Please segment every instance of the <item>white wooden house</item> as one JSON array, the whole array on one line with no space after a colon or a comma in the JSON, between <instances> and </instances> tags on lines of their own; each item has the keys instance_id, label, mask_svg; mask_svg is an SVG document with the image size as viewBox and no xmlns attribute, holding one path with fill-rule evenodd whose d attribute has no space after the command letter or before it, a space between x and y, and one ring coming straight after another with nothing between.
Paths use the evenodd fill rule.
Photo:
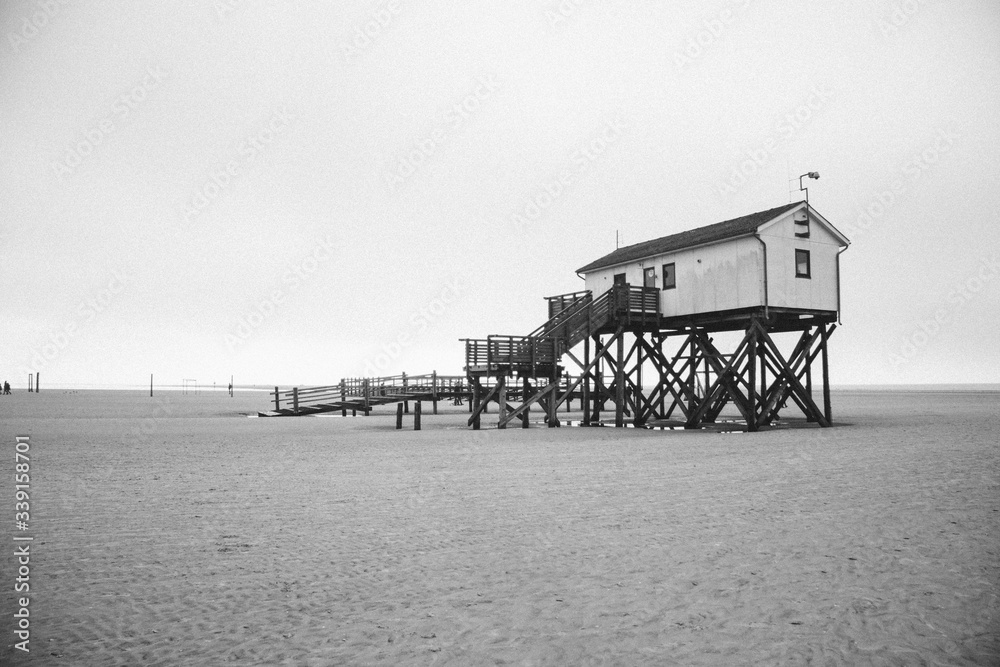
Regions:
<instances>
[{"instance_id":1,"label":"white wooden house","mask_svg":"<svg viewBox=\"0 0 1000 667\"><path fill-rule=\"evenodd\" d=\"M848 239L806 202L796 202L772 209L620 248L578 269L592 295L604 294L615 282L659 288L660 313L663 318L734 314L764 309L788 313L832 314L835 319L840 312L839 255L850 244Z\"/></svg>"}]
</instances>

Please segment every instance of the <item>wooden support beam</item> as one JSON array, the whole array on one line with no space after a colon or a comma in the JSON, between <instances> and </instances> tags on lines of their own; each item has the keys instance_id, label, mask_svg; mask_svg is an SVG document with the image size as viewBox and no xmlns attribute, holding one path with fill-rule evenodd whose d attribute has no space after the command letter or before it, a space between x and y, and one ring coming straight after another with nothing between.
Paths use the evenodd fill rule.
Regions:
<instances>
[{"instance_id":1,"label":"wooden support beam","mask_svg":"<svg viewBox=\"0 0 1000 667\"><path fill-rule=\"evenodd\" d=\"M828 423L832 424L832 411L829 374L828 355L828 343L829 335L826 324L821 324L820 326L822 333L820 344L821 352L823 392L824 410L824 415Z\"/></svg>"},{"instance_id":2,"label":"wooden support beam","mask_svg":"<svg viewBox=\"0 0 1000 667\"><path fill-rule=\"evenodd\" d=\"M751 339L748 348L748 360L747 367L748 375L747 388L748 392L747 397L749 417L747 421L748 431L755 432L759 429L757 412L758 408L756 375L757 367L757 360L758 344L756 328L751 327L750 335Z\"/></svg>"},{"instance_id":3,"label":"wooden support beam","mask_svg":"<svg viewBox=\"0 0 1000 667\"><path fill-rule=\"evenodd\" d=\"M414 421L414 430L417 431L421 430L421 425L422 403L419 399L415 404Z\"/></svg>"},{"instance_id":4,"label":"wooden support beam","mask_svg":"<svg viewBox=\"0 0 1000 667\"><path fill-rule=\"evenodd\" d=\"M521 415L522 429L526 429L529 428L529 423L530 401L533 394L529 379L525 377L522 382L522 402L524 405L524 410Z\"/></svg>"},{"instance_id":5,"label":"wooden support beam","mask_svg":"<svg viewBox=\"0 0 1000 667\"><path fill-rule=\"evenodd\" d=\"M472 426L473 430L480 430L481 426L481 421L480 416L482 411L481 398L482 387L478 377L470 377L469 380L472 390L473 396L470 405L473 406L472 414L468 421L468 425Z\"/></svg>"},{"instance_id":6,"label":"wooden support beam","mask_svg":"<svg viewBox=\"0 0 1000 667\"><path fill-rule=\"evenodd\" d=\"M501 375L497 379L498 413L499 411L500 420L497 425L499 429L506 429L507 401L507 389L505 376Z\"/></svg>"},{"instance_id":7,"label":"wooden support beam","mask_svg":"<svg viewBox=\"0 0 1000 667\"><path fill-rule=\"evenodd\" d=\"M548 415L549 403L547 400L550 394L557 390L557 385L553 383L549 383L544 388L536 389L528 401L523 402L519 407L510 410L501 420L504 425L528 412L531 405L538 403L544 406L544 410Z\"/></svg>"},{"instance_id":8,"label":"wooden support beam","mask_svg":"<svg viewBox=\"0 0 1000 667\"><path fill-rule=\"evenodd\" d=\"M437 375L436 371L432 371L432 398L433 414L436 415L438 414L438 388Z\"/></svg>"},{"instance_id":9,"label":"wooden support beam","mask_svg":"<svg viewBox=\"0 0 1000 667\"><path fill-rule=\"evenodd\" d=\"M403 404L398 402L396 413L396 430L401 430L403 425Z\"/></svg>"},{"instance_id":10,"label":"wooden support beam","mask_svg":"<svg viewBox=\"0 0 1000 667\"><path fill-rule=\"evenodd\" d=\"M561 426L558 416L558 407L559 403L557 400L559 385L559 378L553 377L548 385L553 388L547 399L548 412L546 421L549 428L553 428Z\"/></svg>"},{"instance_id":11,"label":"wooden support beam","mask_svg":"<svg viewBox=\"0 0 1000 667\"><path fill-rule=\"evenodd\" d=\"M772 358L780 373L790 385L792 393L796 395L801 402L807 417L811 415L822 427L827 427L831 424L822 413L804 387L790 365L786 361L777 346L764 328L757 324L758 331L765 345L765 350ZM805 353L802 357L809 357Z\"/></svg>"},{"instance_id":12,"label":"wooden support beam","mask_svg":"<svg viewBox=\"0 0 1000 667\"><path fill-rule=\"evenodd\" d=\"M686 423L686 427L695 428L701 422L703 417L716 402L718 392L725 391L749 424L752 417L748 412L747 399L734 381L736 377L733 369L740 367L747 353L749 332L743 338L736 351L724 366L721 362L723 356L715 347L704 332L699 332L694 335L694 339L700 348L703 356L716 375L716 380L706 393L705 397Z\"/></svg>"},{"instance_id":13,"label":"wooden support beam","mask_svg":"<svg viewBox=\"0 0 1000 667\"><path fill-rule=\"evenodd\" d=\"M615 400L616 404L615 423L616 427L620 428L624 426L625 394L624 371L624 341L622 337L619 337L617 343L616 374L616 396Z\"/></svg>"},{"instance_id":14,"label":"wooden support beam","mask_svg":"<svg viewBox=\"0 0 1000 667\"><path fill-rule=\"evenodd\" d=\"M818 329L815 333L810 334L808 330L804 331L787 362L770 354L766 342L762 340L761 345L764 352L762 356L774 377L767 394L767 403L759 418L760 424L769 423L778 417L778 412L790 397L810 421L817 421L815 415L820 413L808 404L815 404L809 394L807 402L806 392L797 392L792 383L786 379L791 377L800 382L807 368L821 351L819 347L813 348L822 338L823 332ZM777 346L768 336L771 346L777 351ZM804 363L807 367L799 368ZM827 334L833 331L834 326Z\"/></svg>"}]
</instances>

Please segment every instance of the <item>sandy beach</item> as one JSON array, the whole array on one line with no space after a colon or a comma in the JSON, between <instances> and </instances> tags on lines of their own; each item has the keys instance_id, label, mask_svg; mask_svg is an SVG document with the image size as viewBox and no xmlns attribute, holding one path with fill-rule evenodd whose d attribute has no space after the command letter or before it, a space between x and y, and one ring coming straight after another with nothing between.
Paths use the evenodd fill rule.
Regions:
<instances>
[{"instance_id":1,"label":"sandy beach","mask_svg":"<svg viewBox=\"0 0 1000 667\"><path fill-rule=\"evenodd\" d=\"M436 416L425 410L422 431L396 430L388 407L368 418L247 419L269 405L265 393L162 393L52 390L1 397L2 493L10 516L14 511L15 435L30 436L30 530L18 533L9 515L4 529L1 663L15 665L1000 665L1000 393L993 391L834 391L834 429L796 428L752 434L600 428L466 430L464 408L449 406ZM17 650L14 536L30 535L30 654Z\"/></svg>"}]
</instances>

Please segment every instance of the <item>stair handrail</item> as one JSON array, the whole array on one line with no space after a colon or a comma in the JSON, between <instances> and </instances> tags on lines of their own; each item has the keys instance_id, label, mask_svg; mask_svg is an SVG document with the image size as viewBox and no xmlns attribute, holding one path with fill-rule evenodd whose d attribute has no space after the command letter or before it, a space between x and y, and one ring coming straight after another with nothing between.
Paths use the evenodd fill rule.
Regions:
<instances>
[{"instance_id":1,"label":"stair handrail","mask_svg":"<svg viewBox=\"0 0 1000 667\"><path fill-rule=\"evenodd\" d=\"M550 317L547 321L527 335L530 337L541 336L546 334L550 331L565 323L565 320L571 318L593 301L592 291L587 291L575 293L568 296L573 296L580 295L566 307Z\"/></svg>"}]
</instances>

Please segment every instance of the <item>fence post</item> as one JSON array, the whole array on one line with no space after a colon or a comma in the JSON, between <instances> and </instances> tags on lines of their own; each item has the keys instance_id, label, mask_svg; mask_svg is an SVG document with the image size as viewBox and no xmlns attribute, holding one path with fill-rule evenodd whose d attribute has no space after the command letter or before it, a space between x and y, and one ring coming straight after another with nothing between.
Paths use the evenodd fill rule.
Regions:
<instances>
[{"instance_id":1,"label":"fence post","mask_svg":"<svg viewBox=\"0 0 1000 667\"><path fill-rule=\"evenodd\" d=\"M437 379L437 375L436 371L432 371L432 390L433 410L433 414L436 415L438 414L438 402Z\"/></svg>"},{"instance_id":2,"label":"fence post","mask_svg":"<svg viewBox=\"0 0 1000 667\"><path fill-rule=\"evenodd\" d=\"M280 409L279 387L275 385L274 392L274 397L275 411L281 410Z\"/></svg>"},{"instance_id":3,"label":"fence post","mask_svg":"<svg viewBox=\"0 0 1000 667\"><path fill-rule=\"evenodd\" d=\"M298 388L293 386L293 411L298 414L299 410Z\"/></svg>"},{"instance_id":4,"label":"fence post","mask_svg":"<svg viewBox=\"0 0 1000 667\"><path fill-rule=\"evenodd\" d=\"M407 393L408 383L406 374L405 372L401 374L402 378L402 391L404 395ZM404 412L408 415L410 411L409 401L405 399L404 403Z\"/></svg>"},{"instance_id":5,"label":"fence post","mask_svg":"<svg viewBox=\"0 0 1000 667\"><path fill-rule=\"evenodd\" d=\"M364 409L365 416L369 416L370 404L370 383L368 378L363 379L363 387Z\"/></svg>"},{"instance_id":6,"label":"fence post","mask_svg":"<svg viewBox=\"0 0 1000 667\"><path fill-rule=\"evenodd\" d=\"M403 422L403 407L402 403L397 403L396 420L396 430L401 430Z\"/></svg>"},{"instance_id":7,"label":"fence post","mask_svg":"<svg viewBox=\"0 0 1000 667\"><path fill-rule=\"evenodd\" d=\"M415 405L414 420L414 430L417 431L421 430L421 401L417 400Z\"/></svg>"}]
</instances>

